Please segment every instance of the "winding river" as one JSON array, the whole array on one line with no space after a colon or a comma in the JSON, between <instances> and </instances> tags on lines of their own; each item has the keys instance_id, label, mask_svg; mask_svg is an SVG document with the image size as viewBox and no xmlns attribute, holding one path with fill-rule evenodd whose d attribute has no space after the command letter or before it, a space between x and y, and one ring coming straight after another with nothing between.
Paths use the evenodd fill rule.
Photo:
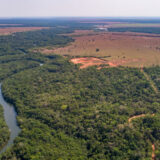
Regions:
<instances>
[{"instance_id":1,"label":"winding river","mask_svg":"<svg viewBox=\"0 0 160 160\"><path fill-rule=\"evenodd\" d=\"M10 131L10 137L7 143L0 152L0 154L6 151L13 143L15 138L17 137L21 130L18 125L17 122L16 118L17 114L15 110L14 106L13 106L5 101L2 94L2 90L1 88L2 84L0 84L0 103L3 107L4 113L4 117L8 127Z\"/></svg>"}]
</instances>

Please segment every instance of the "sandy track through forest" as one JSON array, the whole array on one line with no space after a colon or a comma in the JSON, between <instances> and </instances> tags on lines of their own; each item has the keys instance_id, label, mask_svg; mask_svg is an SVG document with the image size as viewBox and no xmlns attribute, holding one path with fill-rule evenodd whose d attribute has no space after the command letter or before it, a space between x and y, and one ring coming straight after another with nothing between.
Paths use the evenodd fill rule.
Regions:
<instances>
[{"instance_id":1,"label":"sandy track through forest","mask_svg":"<svg viewBox=\"0 0 160 160\"><path fill-rule=\"evenodd\" d=\"M130 118L128 120L129 124L132 120L139 118L147 116L146 114L140 114L142 115L137 115ZM153 116L155 116L155 114L150 115Z\"/></svg>"},{"instance_id":2,"label":"sandy track through forest","mask_svg":"<svg viewBox=\"0 0 160 160\"><path fill-rule=\"evenodd\" d=\"M157 95L158 91L158 90L156 86L150 77L145 71L144 73L143 67L142 65L141 70L141 71L145 77L149 82L152 88L155 92Z\"/></svg>"},{"instance_id":3,"label":"sandy track through forest","mask_svg":"<svg viewBox=\"0 0 160 160\"><path fill-rule=\"evenodd\" d=\"M147 115L143 114L141 115L134 116L128 119L129 124L132 120L139 118L144 117Z\"/></svg>"},{"instance_id":4,"label":"sandy track through forest","mask_svg":"<svg viewBox=\"0 0 160 160\"><path fill-rule=\"evenodd\" d=\"M158 93L158 90L156 86L149 76L145 71L144 73L143 67L142 65L141 70L142 74L143 73L146 78L150 83L151 86L155 92L156 93ZM152 160L155 160L156 157L155 152L155 144L152 144ZM154 114L151 115L154 116ZM141 115L141 117L142 117L142 116ZM144 116L143 115L143 117L144 117ZM130 119L131 119L131 118L130 117Z\"/></svg>"},{"instance_id":5,"label":"sandy track through forest","mask_svg":"<svg viewBox=\"0 0 160 160\"><path fill-rule=\"evenodd\" d=\"M152 144L152 160L155 160L156 157L155 152L155 146L156 145Z\"/></svg>"},{"instance_id":6,"label":"sandy track through forest","mask_svg":"<svg viewBox=\"0 0 160 160\"><path fill-rule=\"evenodd\" d=\"M148 116L146 114L142 114L140 115L134 116L128 119L128 122L131 123L132 121L132 120L143 117ZM156 157L155 152L155 144L152 144L152 160L155 160ZM155 114L150 115L153 116L155 116Z\"/></svg>"}]
</instances>

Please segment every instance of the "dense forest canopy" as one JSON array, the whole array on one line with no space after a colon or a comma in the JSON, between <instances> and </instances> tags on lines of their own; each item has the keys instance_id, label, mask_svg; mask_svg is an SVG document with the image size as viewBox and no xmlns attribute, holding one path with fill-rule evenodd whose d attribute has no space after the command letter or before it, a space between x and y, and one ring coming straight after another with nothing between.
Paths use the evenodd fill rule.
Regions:
<instances>
[{"instance_id":1,"label":"dense forest canopy","mask_svg":"<svg viewBox=\"0 0 160 160\"><path fill-rule=\"evenodd\" d=\"M21 33L17 33L7 36L0 36L0 78L3 83L2 88L3 94L6 100L14 105L18 114L17 118L21 131L20 135L15 139L14 145L1 155L0 159L5 160L17 159L18 160L55 160L59 159L90 160L102 159L111 160L150 160L153 152L152 145L156 145L156 158L160 160L160 102L159 87L160 66L144 68L144 72L149 75L158 90L158 94L153 88L150 82L145 76L141 69L125 67L109 68L104 68L99 70L95 67L90 67L81 71L78 65L74 65L66 58L56 55L43 55L39 53L34 53L30 50L35 47L60 45L63 46L73 41L70 37L64 36L59 34L69 33L80 27L77 23L73 23L69 23L69 27L64 29L58 27L45 30ZM138 115L146 115L132 120L128 119ZM92 26L85 24L82 28L88 28ZM40 20L35 23L43 23ZM1 127L0 132L4 133ZM15 22L20 24L20 20ZM45 26L49 26L45 21ZM4 112L0 109L0 113ZM3 138L0 134L0 139Z\"/></svg>"},{"instance_id":2,"label":"dense forest canopy","mask_svg":"<svg viewBox=\"0 0 160 160\"><path fill-rule=\"evenodd\" d=\"M7 142L9 138L10 132L9 134L9 130L4 119L3 113L3 109L1 105L0 106L0 149L2 149Z\"/></svg>"}]
</instances>

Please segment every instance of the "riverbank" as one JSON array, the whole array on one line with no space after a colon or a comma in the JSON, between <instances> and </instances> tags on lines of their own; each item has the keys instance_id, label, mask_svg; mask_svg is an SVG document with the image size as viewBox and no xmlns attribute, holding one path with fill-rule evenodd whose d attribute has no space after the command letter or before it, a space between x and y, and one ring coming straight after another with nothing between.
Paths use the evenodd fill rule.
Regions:
<instances>
[{"instance_id":1,"label":"riverbank","mask_svg":"<svg viewBox=\"0 0 160 160\"><path fill-rule=\"evenodd\" d=\"M8 128L3 115L4 114L3 109L3 108L0 104L0 136L1 134L0 139L0 150L3 149L3 148L7 143L9 139L10 134L9 129L10 128Z\"/></svg>"},{"instance_id":2,"label":"riverbank","mask_svg":"<svg viewBox=\"0 0 160 160\"><path fill-rule=\"evenodd\" d=\"M17 114L14 108L14 106L11 106L13 105L7 103L4 99L2 94L1 83L0 86L0 104L3 108L4 112L4 119L9 129L10 133L10 138L8 134L8 139L9 139L7 143L4 146L0 152L0 154L4 152L13 144L14 140L18 135L20 133L20 129L17 123L17 122L16 118ZM3 117L2 115L1 117Z\"/></svg>"}]
</instances>

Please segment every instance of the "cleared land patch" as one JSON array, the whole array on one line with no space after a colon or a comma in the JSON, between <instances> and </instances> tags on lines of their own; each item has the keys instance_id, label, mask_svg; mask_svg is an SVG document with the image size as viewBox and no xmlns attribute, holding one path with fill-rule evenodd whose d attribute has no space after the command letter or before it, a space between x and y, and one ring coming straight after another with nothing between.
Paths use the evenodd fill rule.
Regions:
<instances>
[{"instance_id":1,"label":"cleared land patch","mask_svg":"<svg viewBox=\"0 0 160 160\"><path fill-rule=\"evenodd\" d=\"M71 59L71 62L75 64L82 64L80 67L80 69L82 69L86 68L90 66L94 66L94 65L98 66L104 64L102 65L108 64L108 62L104 60L97 58L92 57L88 57L86 58L75 58Z\"/></svg>"},{"instance_id":2,"label":"cleared land patch","mask_svg":"<svg viewBox=\"0 0 160 160\"><path fill-rule=\"evenodd\" d=\"M98 66L98 69L110 67L116 67L124 65L126 63L128 63L132 61L132 62L135 61L135 62L140 60L136 59L120 60L111 60L109 61L101 58L100 60L100 58L90 57L81 57L79 58L72 58L70 61L75 64L81 64L80 69L82 69L92 66Z\"/></svg>"},{"instance_id":3,"label":"cleared land patch","mask_svg":"<svg viewBox=\"0 0 160 160\"><path fill-rule=\"evenodd\" d=\"M17 32L21 32L32 31L44 29L48 29L48 27L9 27L5 28L0 28L0 35L9 35Z\"/></svg>"},{"instance_id":4,"label":"cleared land patch","mask_svg":"<svg viewBox=\"0 0 160 160\"><path fill-rule=\"evenodd\" d=\"M67 35L72 37L75 41L67 46L63 47L50 47L40 48L36 50L42 53L46 54L50 54L55 53L61 55L66 55L74 57L93 57L102 58L105 60L109 61L117 66L121 65L124 66L138 67L145 66L159 65L160 63L160 35L153 34L137 33L126 32L124 33L119 33L113 32L115 33L105 32L96 32L90 31L86 30L88 31L76 31L75 33L69 34Z\"/></svg>"},{"instance_id":5,"label":"cleared land patch","mask_svg":"<svg viewBox=\"0 0 160 160\"><path fill-rule=\"evenodd\" d=\"M156 145L152 144L152 152L153 150L152 155L152 160L155 160L156 157L155 152L155 146Z\"/></svg>"}]
</instances>

